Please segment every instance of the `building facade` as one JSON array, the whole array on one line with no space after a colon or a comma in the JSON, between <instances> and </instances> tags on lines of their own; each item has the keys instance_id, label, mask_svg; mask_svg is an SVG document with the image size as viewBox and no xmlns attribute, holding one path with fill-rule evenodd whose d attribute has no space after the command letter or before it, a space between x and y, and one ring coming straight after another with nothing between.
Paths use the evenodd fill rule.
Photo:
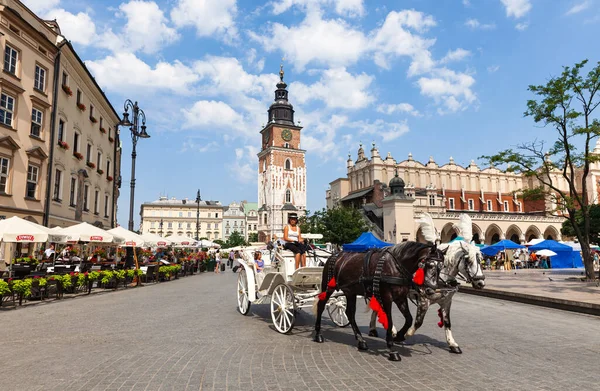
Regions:
<instances>
[{"instance_id":1,"label":"building facade","mask_svg":"<svg viewBox=\"0 0 600 391\"><path fill-rule=\"evenodd\" d=\"M561 239L560 228L565 218L550 200L528 201L520 196L521 189L532 189L540 185L533 179L492 167L481 169L472 161L466 168L456 164L452 158L446 164L438 165L432 157L424 164L413 159L410 153L405 161L397 162L389 152L385 158L380 157L377 147L373 145L368 159L361 144L356 161L349 156L347 163L347 176L331 182L326 194L327 207L350 206L360 209L374 232L383 239L394 242L406 240L422 239L416 221L421 213L426 212L432 215L442 243L449 241L457 235L455 227L461 213L468 213L473 221L474 240L479 243L492 244L504 238L523 243L535 238ZM557 172L552 180L564 188L568 188ZM397 184L398 194L392 193L392 182ZM596 163L591 171L599 170Z\"/></svg>"},{"instance_id":2,"label":"building facade","mask_svg":"<svg viewBox=\"0 0 600 391\"><path fill-rule=\"evenodd\" d=\"M50 227L58 226L65 227L84 221L102 228L113 228L116 223L116 208L119 191L120 159L121 151L117 126L120 120L119 116L69 42L63 41L58 45L61 49L59 75L60 87L55 98L57 108L54 126L53 157L50 167L52 172L51 199L48 210Z\"/></svg>"},{"instance_id":3,"label":"building facade","mask_svg":"<svg viewBox=\"0 0 600 391\"><path fill-rule=\"evenodd\" d=\"M246 240L250 241L253 235L257 235L255 239L257 239L258 232L258 203L254 202L249 202L243 201L242 204L243 210L246 217L246 231L247 235Z\"/></svg>"},{"instance_id":4,"label":"building facade","mask_svg":"<svg viewBox=\"0 0 600 391\"><path fill-rule=\"evenodd\" d=\"M0 0L0 42L4 51L3 70L0 79L0 218L18 216L50 227L71 225L84 221L103 228L114 228L120 178L120 149L116 125L119 121L118 115L69 42L63 37L56 21L43 21L17 0Z\"/></svg>"},{"instance_id":5,"label":"building facade","mask_svg":"<svg viewBox=\"0 0 600 391\"><path fill-rule=\"evenodd\" d=\"M275 92L275 100L268 110L268 123L260 132L262 137L261 150L258 155L258 203L260 207L258 211L258 231L259 241L266 241L274 235L281 236L289 213L295 213L300 216L306 213L306 174L305 151L301 149L301 127L296 125L294 121L294 110L288 99L287 85L284 81L284 73L281 67L280 74L280 81Z\"/></svg>"},{"instance_id":6,"label":"building facade","mask_svg":"<svg viewBox=\"0 0 600 391\"><path fill-rule=\"evenodd\" d=\"M55 61L58 50L56 46L57 34L53 29L18 1L2 0L0 4L0 41L4 55L3 69L0 75L0 218L18 216L39 224L44 222L44 206L47 198L46 191L48 184L48 165L51 146L51 115L53 104L53 80Z\"/></svg>"},{"instance_id":7,"label":"building facade","mask_svg":"<svg viewBox=\"0 0 600 391\"><path fill-rule=\"evenodd\" d=\"M164 237L172 235L184 235L192 238L196 238L197 217L198 205L194 200L160 197L157 201L148 202L142 203L140 214L141 218L140 231L142 233L150 232ZM200 213L198 231L198 238L207 238L210 240L222 239L223 225L223 216L224 208L219 201L200 201L199 209Z\"/></svg>"},{"instance_id":8,"label":"building facade","mask_svg":"<svg viewBox=\"0 0 600 391\"><path fill-rule=\"evenodd\" d=\"M247 234L246 219L242 205L235 202L231 202L227 207L224 207L223 216L223 220L222 241L227 241L233 232L238 232L241 236L247 239Z\"/></svg>"}]
</instances>

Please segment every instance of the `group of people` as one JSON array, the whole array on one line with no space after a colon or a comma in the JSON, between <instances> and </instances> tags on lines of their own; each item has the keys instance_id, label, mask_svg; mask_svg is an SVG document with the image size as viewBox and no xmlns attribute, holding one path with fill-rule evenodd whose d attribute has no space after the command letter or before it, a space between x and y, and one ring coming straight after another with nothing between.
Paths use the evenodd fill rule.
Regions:
<instances>
[{"instance_id":1,"label":"group of people","mask_svg":"<svg viewBox=\"0 0 600 391\"><path fill-rule=\"evenodd\" d=\"M489 270L493 269L498 270L509 270L527 267L528 268L539 268L548 269L552 267L550 257L546 256L540 256L533 252L530 253L527 249L517 249L512 252L512 256L508 253L504 251L499 252L496 256L485 256L485 263L484 267Z\"/></svg>"}]
</instances>

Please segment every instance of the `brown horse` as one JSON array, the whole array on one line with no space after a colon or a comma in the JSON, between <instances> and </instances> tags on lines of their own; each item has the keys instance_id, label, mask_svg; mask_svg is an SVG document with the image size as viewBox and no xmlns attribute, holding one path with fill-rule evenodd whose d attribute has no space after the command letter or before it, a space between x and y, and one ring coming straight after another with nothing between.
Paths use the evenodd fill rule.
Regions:
<instances>
[{"instance_id":1,"label":"brown horse","mask_svg":"<svg viewBox=\"0 0 600 391\"><path fill-rule=\"evenodd\" d=\"M367 350L368 347L361 334L355 319L357 296L371 297L370 307L378 312L380 323L387 329L386 342L389 349L389 359L393 361L400 361L399 353L393 351L392 320L391 315L392 303L396 303L405 318L405 324L403 328L398 334L402 337L411 325L413 320L407 305L407 296L413 283L413 275L419 268L423 268L424 276L423 286L435 289L437 285L438 275L438 263L443 261L443 254L432 245L409 241L390 247L366 253L342 252L329 258L323 270L322 284L317 307L314 342L325 342L321 333L321 317L329 298L335 290L341 290L347 298L346 314L349 320L357 340L359 350Z\"/></svg>"}]
</instances>

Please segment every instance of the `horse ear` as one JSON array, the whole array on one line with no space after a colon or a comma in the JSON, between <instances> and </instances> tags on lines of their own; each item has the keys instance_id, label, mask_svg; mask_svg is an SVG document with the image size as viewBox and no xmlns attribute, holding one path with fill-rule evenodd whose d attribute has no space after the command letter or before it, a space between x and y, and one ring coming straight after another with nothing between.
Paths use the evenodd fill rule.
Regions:
<instances>
[{"instance_id":1,"label":"horse ear","mask_svg":"<svg viewBox=\"0 0 600 391\"><path fill-rule=\"evenodd\" d=\"M446 249L441 250L442 254L445 256L449 248L449 247L444 248Z\"/></svg>"}]
</instances>

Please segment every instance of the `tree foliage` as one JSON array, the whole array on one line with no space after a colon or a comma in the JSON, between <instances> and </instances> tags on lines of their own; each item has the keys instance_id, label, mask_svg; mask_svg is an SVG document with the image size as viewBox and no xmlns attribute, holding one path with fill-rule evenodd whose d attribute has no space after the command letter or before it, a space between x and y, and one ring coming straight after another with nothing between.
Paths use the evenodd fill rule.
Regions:
<instances>
[{"instance_id":1,"label":"tree foliage","mask_svg":"<svg viewBox=\"0 0 600 391\"><path fill-rule=\"evenodd\" d=\"M591 164L599 161L600 156L593 153L593 142L600 134L600 122L594 116L594 110L599 106L598 93L600 86L600 62L584 76L581 72L587 63L587 59L570 67L564 67L560 76L551 78L545 85L530 85L528 90L535 95L535 99L528 100L524 115L532 118L535 122L555 131L555 141L550 144L540 140L524 142L513 149L508 149L491 156L482 156L492 165L506 165L508 171L519 173L525 176L534 178L539 184L540 189L524 196L542 195L555 201L558 209L567 212L574 234L581 242L587 279L594 279L593 262L589 249L590 225L590 206L594 202L589 200L588 178ZM577 211L580 215L581 225L576 221ZM559 181L567 184L566 189Z\"/></svg>"},{"instance_id":2,"label":"tree foliage","mask_svg":"<svg viewBox=\"0 0 600 391\"><path fill-rule=\"evenodd\" d=\"M600 243L600 205L595 204L590 206L589 210L590 224L589 241L596 244ZM563 222L561 230L562 235L572 237L576 236L575 230L570 219ZM578 226L579 226L579 230L584 231L584 223L583 216L581 211L577 211L575 215L575 220Z\"/></svg>"},{"instance_id":3,"label":"tree foliage","mask_svg":"<svg viewBox=\"0 0 600 391\"><path fill-rule=\"evenodd\" d=\"M229 237L226 243L227 248L239 246L247 245L247 243L243 235L238 232L239 231L234 231Z\"/></svg>"},{"instance_id":4,"label":"tree foliage","mask_svg":"<svg viewBox=\"0 0 600 391\"><path fill-rule=\"evenodd\" d=\"M307 211L307 215L301 218L299 223L302 232L307 233L319 233L323 235L323 241L335 244L340 245L352 242L357 239L360 234L368 230L363 217L359 211L353 208L336 207L336 208L318 211L311 215Z\"/></svg>"},{"instance_id":5,"label":"tree foliage","mask_svg":"<svg viewBox=\"0 0 600 391\"><path fill-rule=\"evenodd\" d=\"M248 242L258 242L258 233L254 232L255 233L250 233L248 237Z\"/></svg>"}]
</instances>

